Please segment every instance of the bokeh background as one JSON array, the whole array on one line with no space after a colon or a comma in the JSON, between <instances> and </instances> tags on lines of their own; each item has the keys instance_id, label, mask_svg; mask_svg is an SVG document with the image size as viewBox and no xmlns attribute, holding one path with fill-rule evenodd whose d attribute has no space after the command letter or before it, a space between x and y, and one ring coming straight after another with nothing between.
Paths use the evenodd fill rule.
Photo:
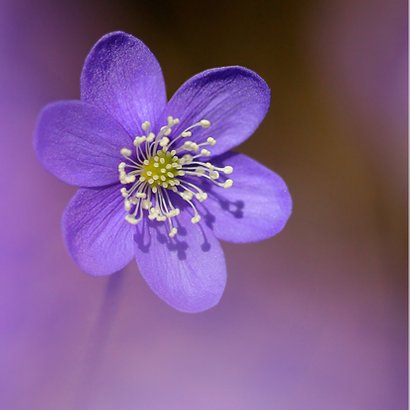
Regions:
<instances>
[{"instance_id":1,"label":"bokeh background","mask_svg":"<svg viewBox=\"0 0 410 410\"><path fill-rule=\"evenodd\" d=\"M0 271L0 408L5 410L38 409L143 410L401 410L407 408L407 3L403 0L276 0L187 2L181 1L0 0L0 184L1 188ZM224 245L230 275L225 294L219 306L200 315L177 313L154 296L140 276L135 263L110 278L94 278L80 272L65 251L60 230L60 215L75 189L56 180L38 165L32 147L32 134L38 112L48 101L79 98L79 77L85 55L102 34L120 29L134 34L147 43L162 64L170 96L189 76L211 67L237 64L252 68L267 80L273 91L271 110L258 132L239 149L276 171L286 180L294 200L294 212L285 230L272 240L248 245Z\"/></svg>"}]
</instances>

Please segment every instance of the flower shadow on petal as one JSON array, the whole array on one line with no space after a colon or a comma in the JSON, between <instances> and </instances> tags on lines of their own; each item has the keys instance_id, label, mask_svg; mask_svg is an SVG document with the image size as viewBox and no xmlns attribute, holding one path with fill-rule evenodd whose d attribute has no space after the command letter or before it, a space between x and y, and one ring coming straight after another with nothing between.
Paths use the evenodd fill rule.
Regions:
<instances>
[{"instance_id":1,"label":"flower shadow on petal","mask_svg":"<svg viewBox=\"0 0 410 410\"><path fill-rule=\"evenodd\" d=\"M185 208L173 222L178 231L177 236L169 238L167 224L160 222L147 220L138 224L135 239L135 256L141 274L153 291L162 299L170 305L179 310L192 313L204 311L214 306L219 302L226 284L226 266L223 251L218 240L204 223L191 224L192 215Z\"/></svg>"},{"instance_id":2,"label":"flower shadow on petal","mask_svg":"<svg viewBox=\"0 0 410 410\"><path fill-rule=\"evenodd\" d=\"M184 218L183 223L180 222L179 218L175 218L174 225L178 229L178 233L174 238L169 237L166 223L144 219L137 227L137 231L134 237L137 248L144 253L150 253L155 247L155 253L161 247L169 252L174 253L181 262L187 259L190 246L190 243L200 247L202 252L209 252L211 249L211 243L207 235L209 235L200 224L193 225L188 218ZM197 230L195 241L191 238L193 230Z\"/></svg>"},{"instance_id":3,"label":"flower shadow on petal","mask_svg":"<svg viewBox=\"0 0 410 410\"><path fill-rule=\"evenodd\" d=\"M281 177L258 162L242 154L229 152L214 159L213 163L220 170L227 166L231 166L233 170L232 176L233 186L225 189L220 188L209 181L205 181L200 185L208 195L207 199L202 205L201 214L207 226L213 231L217 238L225 241L241 243L252 242L269 238L275 235L283 229L292 211L292 201L287 186Z\"/></svg>"},{"instance_id":4,"label":"flower shadow on petal","mask_svg":"<svg viewBox=\"0 0 410 410\"><path fill-rule=\"evenodd\" d=\"M219 188L214 186L211 182L205 181L203 184L204 191L208 193L209 199L216 201L219 205L222 211L229 213L233 217L237 219L242 219L244 215L245 202L243 200L239 200L231 201L216 192ZM206 201L204 206L202 208L202 215L206 225L212 230L216 221L216 216L210 211L206 207Z\"/></svg>"}]
</instances>

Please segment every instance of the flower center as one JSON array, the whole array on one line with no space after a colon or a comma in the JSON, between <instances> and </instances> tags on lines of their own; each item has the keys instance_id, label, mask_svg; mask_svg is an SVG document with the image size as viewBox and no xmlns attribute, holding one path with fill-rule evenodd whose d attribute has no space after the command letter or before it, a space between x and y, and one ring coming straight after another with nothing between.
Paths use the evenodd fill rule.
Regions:
<instances>
[{"instance_id":1,"label":"flower center","mask_svg":"<svg viewBox=\"0 0 410 410\"><path fill-rule=\"evenodd\" d=\"M178 172L179 164L178 157L172 156L171 152L167 151L159 150L155 156L148 159L148 164L143 166L141 175L148 183L152 188L160 186L167 188L170 186L176 186L176 177L178 176Z\"/></svg>"},{"instance_id":2,"label":"flower center","mask_svg":"<svg viewBox=\"0 0 410 410\"><path fill-rule=\"evenodd\" d=\"M221 188L230 188L234 182L224 176L233 173L231 166L217 167L208 162L204 162L201 158L208 157L212 154L205 146L215 146L216 140L212 137L207 137L204 142L198 143L188 139L192 135L195 128L207 128L211 125L209 121L204 119L190 126L177 136L171 139L172 127L179 123L179 119L169 116L167 125L162 127L157 135L150 131L151 124L146 121L141 125L146 135L134 137L135 152L127 148L121 149L121 153L125 160L118 165L120 183L127 186L120 189L124 199L124 208L128 212L125 218L130 224L138 224L146 212L150 220L167 221L170 237L174 237L177 233L177 229L174 225L172 219L179 215L180 209L175 206L175 195L183 199L191 209L192 214L191 223L198 223L201 219L194 201L202 202L207 199L208 194L195 184L197 178L205 178Z\"/></svg>"}]
</instances>

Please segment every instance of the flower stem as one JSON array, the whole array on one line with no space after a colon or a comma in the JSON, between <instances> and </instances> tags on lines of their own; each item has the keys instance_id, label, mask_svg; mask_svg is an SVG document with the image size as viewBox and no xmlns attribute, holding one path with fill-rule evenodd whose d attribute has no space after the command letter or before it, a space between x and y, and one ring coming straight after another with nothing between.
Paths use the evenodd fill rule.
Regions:
<instances>
[{"instance_id":1,"label":"flower stem","mask_svg":"<svg viewBox=\"0 0 410 410\"><path fill-rule=\"evenodd\" d=\"M121 291L124 275L124 270L109 276L106 286L95 321L95 326L91 329L89 341L86 346L81 372L79 379L79 384L75 401L75 409L89 409L92 399L97 395L99 377L101 366L105 356L105 352L110 334L119 306Z\"/></svg>"}]
</instances>

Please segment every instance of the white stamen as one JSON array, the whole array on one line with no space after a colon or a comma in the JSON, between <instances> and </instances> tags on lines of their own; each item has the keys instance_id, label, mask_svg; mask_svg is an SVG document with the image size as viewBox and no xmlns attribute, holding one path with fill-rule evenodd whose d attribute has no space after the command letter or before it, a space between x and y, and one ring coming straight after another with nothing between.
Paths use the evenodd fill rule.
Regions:
<instances>
[{"instance_id":1,"label":"white stamen","mask_svg":"<svg viewBox=\"0 0 410 410\"><path fill-rule=\"evenodd\" d=\"M183 199L187 201L192 199L193 195L191 191L185 191L180 194Z\"/></svg>"},{"instance_id":2,"label":"white stamen","mask_svg":"<svg viewBox=\"0 0 410 410\"><path fill-rule=\"evenodd\" d=\"M211 152L210 151L206 149L202 149L200 153L201 156L210 156L211 154Z\"/></svg>"},{"instance_id":3,"label":"white stamen","mask_svg":"<svg viewBox=\"0 0 410 410\"><path fill-rule=\"evenodd\" d=\"M233 180L229 179L228 179L224 182L223 187L224 188L228 188L232 187L233 183Z\"/></svg>"},{"instance_id":4,"label":"white stamen","mask_svg":"<svg viewBox=\"0 0 410 410\"><path fill-rule=\"evenodd\" d=\"M194 224L198 223L201 219L200 215L199 214L195 215L192 219L191 217L191 222Z\"/></svg>"},{"instance_id":5,"label":"white stamen","mask_svg":"<svg viewBox=\"0 0 410 410\"><path fill-rule=\"evenodd\" d=\"M144 131L147 131L150 127L151 125L149 121L146 121L142 123L142 126L141 126Z\"/></svg>"},{"instance_id":6,"label":"white stamen","mask_svg":"<svg viewBox=\"0 0 410 410\"><path fill-rule=\"evenodd\" d=\"M137 136L134 140L134 144L136 147L143 143L145 140L146 142L146 137L144 136L141 137Z\"/></svg>"},{"instance_id":7,"label":"white stamen","mask_svg":"<svg viewBox=\"0 0 410 410\"><path fill-rule=\"evenodd\" d=\"M122 156L123 155L124 157L128 157L131 156L132 152L132 151L126 148L122 148L120 152Z\"/></svg>"},{"instance_id":8,"label":"white stamen","mask_svg":"<svg viewBox=\"0 0 410 410\"><path fill-rule=\"evenodd\" d=\"M212 137L208 137L207 139L207 143L212 146L214 146L216 144L216 140Z\"/></svg>"},{"instance_id":9,"label":"white stamen","mask_svg":"<svg viewBox=\"0 0 410 410\"><path fill-rule=\"evenodd\" d=\"M160 142L160 146L163 147L164 147L169 143L170 139L167 137L163 137Z\"/></svg>"},{"instance_id":10,"label":"white stamen","mask_svg":"<svg viewBox=\"0 0 410 410\"><path fill-rule=\"evenodd\" d=\"M209 121L205 119L204 119L200 121L200 125L204 128L206 128L210 127L211 124L210 121Z\"/></svg>"},{"instance_id":11,"label":"white stamen","mask_svg":"<svg viewBox=\"0 0 410 410\"><path fill-rule=\"evenodd\" d=\"M205 201L207 198L208 197L207 193L203 192L195 194L195 197L201 202Z\"/></svg>"},{"instance_id":12,"label":"white stamen","mask_svg":"<svg viewBox=\"0 0 410 410\"><path fill-rule=\"evenodd\" d=\"M170 231L169 233L169 237L173 238L177 233L177 228L173 227Z\"/></svg>"},{"instance_id":13,"label":"white stamen","mask_svg":"<svg viewBox=\"0 0 410 410\"><path fill-rule=\"evenodd\" d=\"M127 213L125 218L130 224L137 225L146 214L149 219L167 223L169 237L174 238L179 230L173 225L172 220L180 214L180 209L173 205L175 194L184 200L186 204L194 212L190 222L195 224L201 221L195 202L203 202L208 198L208 194L201 189L195 182L199 178L205 178L221 188L230 188L234 182L230 179L220 181L220 173L230 175L233 171L232 166L216 167L210 162L201 162L200 157L211 157L211 151L203 147L216 145L216 139L209 136L198 142L190 140L177 142L182 138L187 138L193 136L195 127L208 128L212 125L209 120L203 119L185 129L178 136L172 135L173 128L180 120L169 115L166 126L161 127L158 135L151 131L151 125L149 121L142 122L141 129L148 135L136 136L133 141L134 149L124 148L120 151L125 160L119 163L118 168L120 183L128 186L121 188L121 194L124 199L124 208ZM186 151L197 153L192 155ZM174 143L176 148L170 148Z\"/></svg>"}]
</instances>

